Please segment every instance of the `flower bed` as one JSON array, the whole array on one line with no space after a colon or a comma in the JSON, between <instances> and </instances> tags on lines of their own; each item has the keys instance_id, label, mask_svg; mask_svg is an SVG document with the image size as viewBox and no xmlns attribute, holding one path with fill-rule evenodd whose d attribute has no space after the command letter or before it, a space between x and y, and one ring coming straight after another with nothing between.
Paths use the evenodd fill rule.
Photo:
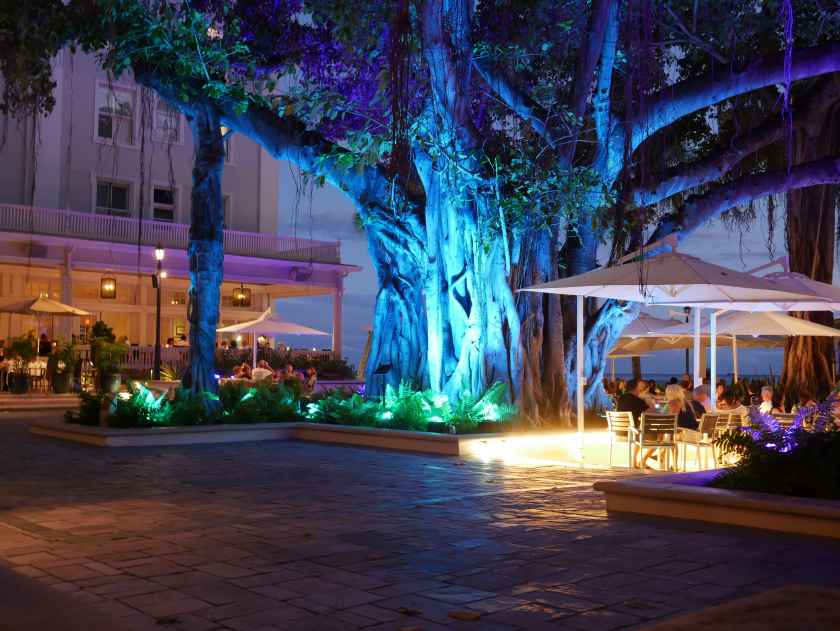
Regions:
<instances>
[{"instance_id":1,"label":"flower bed","mask_svg":"<svg viewBox=\"0 0 840 631\"><path fill-rule=\"evenodd\" d=\"M496 427L508 427L516 409L505 404L506 390L503 384L496 384L480 397L466 397L454 405L443 395L414 390L406 386L388 389L382 399L366 399L352 390L340 389L303 397L298 382L293 381L286 384L262 384L255 386L233 383L224 384L217 395L197 394L181 389L174 391L174 396L157 395L141 384L132 385L130 391L107 401L100 395L82 394L79 411L67 413L66 420L71 423L92 426L100 426L103 405L107 406L104 425L111 428L177 427L203 425L302 422L440 433L470 433L487 430L488 423Z\"/></svg>"},{"instance_id":2,"label":"flower bed","mask_svg":"<svg viewBox=\"0 0 840 631\"><path fill-rule=\"evenodd\" d=\"M717 441L717 447L725 455L737 456L737 464L725 470L709 482L711 487L802 497L829 499L840 499L840 434L831 414L831 402L819 406L802 410L790 427L783 427L771 416L761 414L756 411L750 412L750 426L725 432Z\"/></svg>"}]
</instances>

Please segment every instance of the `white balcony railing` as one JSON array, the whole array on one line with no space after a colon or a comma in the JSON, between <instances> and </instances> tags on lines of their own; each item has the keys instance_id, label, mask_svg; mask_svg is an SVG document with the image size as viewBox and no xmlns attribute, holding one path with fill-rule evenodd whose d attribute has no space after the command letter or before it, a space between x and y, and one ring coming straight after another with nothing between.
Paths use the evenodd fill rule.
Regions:
<instances>
[{"instance_id":1,"label":"white balcony railing","mask_svg":"<svg viewBox=\"0 0 840 631\"><path fill-rule=\"evenodd\" d=\"M16 205L0 204L0 231L75 238L125 244L137 244L139 235L141 245L154 246L159 243L167 248L186 250L189 242L189 225L144 220L141 225L137 218L127 218L91 213ZM317 241L269 234L224 230L224 249L227 254L286 260L340 263L340 246L338 242Z\"/></svg>"}]
</instances>

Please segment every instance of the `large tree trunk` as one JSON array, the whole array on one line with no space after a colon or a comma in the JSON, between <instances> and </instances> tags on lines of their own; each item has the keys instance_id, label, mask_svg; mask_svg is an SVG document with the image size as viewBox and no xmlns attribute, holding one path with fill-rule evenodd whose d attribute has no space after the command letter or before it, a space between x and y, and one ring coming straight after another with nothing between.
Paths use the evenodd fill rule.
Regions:
<instances>
[{"instance_id":1,"label":"large tree trunk","mask_svg":"<svg viewBox=\"0 0 840 631\"><path fill-rule=\"evenodd\" d=\"M214 375L215 340L219 317L220 289L223 277L223 232L224 216L221 183L224 160L224 145L220 130L220 120L214 108L199 103L188 117L191 126L195 147L191 209L190 240L188 250L190 270L190 285L188 297L188 318L190 325L189 335L191 352L188 373L185 377L185 384L194 392L216 392L218 388Z\"/></svg>"},{"instance_id":2,"label":"large tree trunk","mask_svg":"<svg viewBox=\"0 0 840 631\"><path fill-rule=\"evenodd\" d=\"M426 352L428 341L423 293L425 273L424 235L419 231L423 228L414 221L396 222L393 216L373 217L374 210L367 213L366 227L371 257L377 272L379 287L375 305L374 322L369 356L365 372L366 392L367 396L382 396L387 385L396 386L403 382L422 388L428 387Z\"/></svg>"},{"instance_id":3,"label":"large tree trunk","mask_svg":"<svg viewBox=\"0 0 840 631\"><path fill-rule=\"evenodd\" d=\"M838 188L835 184L791 190L787 194L787 244L791 271L803 274L815 280L831 284L833 275L835 239L835 216ZM820 398L827 396L835 382L833 341L830 337L789 337L785 347L784 366L781 381L788 403L793 403L798 392L805 390ZM795 138L794 157L796 164L840 154L840 107L835 106L813 129L802 130ZM833 322L832 312L799 312L794 316L830 326Z\"/></svg>"},{"instance_id":4,"label":"large tree trunk","mask_svg":"<svg viewBox=\"0 0 840 631\"><path fill-rule=\"evenodd\" d=\"M425 116L423 130L431 140L429 149L416 147L414 152L418 171L426 193L426 243L428 259L425 290L428 331L428 366L430 386L456 400L464 396L478 396L495 381L506 382L514 393L518 392L519 343L520 323L508 276L509 245L506 239L491 228L499 214L493 189L481 175L481 145L472 122L470 108L472 53L471 31L472 3L467 0L426 0L421 11L423 51L429 69L432 91L431 105Z\"/></svg>"}]
</instances>

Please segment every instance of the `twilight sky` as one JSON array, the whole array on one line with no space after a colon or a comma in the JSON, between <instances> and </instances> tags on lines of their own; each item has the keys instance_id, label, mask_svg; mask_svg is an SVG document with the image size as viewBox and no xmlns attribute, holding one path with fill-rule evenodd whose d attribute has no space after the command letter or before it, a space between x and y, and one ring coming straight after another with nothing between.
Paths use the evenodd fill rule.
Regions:
<instances>
[{"instance_id":1,"label":"twilight sky","mask_svg":"<svg viewBox=\"0 0 840 631\"><path fill-rule=\"evenodd\" d=\"M340 191L328 185L321 189L315 189L311 196L302 193L298 202L296 191L301 185L287 163L282 162L280 169L280 233L315 239L342 240L342 261L362 266L364 271L348 276L344 304L344 350L351 363L358 363L371 322L377 286L375 274L368 255L366 237L353 226L353 206ZM768 227L765 214L760 212L755 224L742 234L728 229L719 221L708 224L685 241L681 247L682 251L737 270L747 270L771 261L767 246ZM328 331L331 325L330 297L284 300L279 305L282 313L291 320ZM748 349L740 352L740 373L767 375L771 369L777 376L781 370L782 354L781 349ZM683 351L670 351L642 358L642 369L645 374L682 374L684 366ZM785 255L783 218L778 217L775 232L775 257ZM724 375L731 371L731 356L728 349L721 349L718 356L719 374ZM327 346L324 340L300 338L301 346ZM630 371L630 359L616 361L618 373ZM666 308L650 310L653 315L668 317Z\"/></svg>"}]
</instances>

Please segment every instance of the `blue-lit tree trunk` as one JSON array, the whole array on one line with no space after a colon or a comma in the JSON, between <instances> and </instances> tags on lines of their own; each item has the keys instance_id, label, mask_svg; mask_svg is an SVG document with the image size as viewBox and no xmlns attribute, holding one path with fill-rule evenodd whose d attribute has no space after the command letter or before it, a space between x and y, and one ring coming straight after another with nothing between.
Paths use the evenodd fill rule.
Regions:
<instances>
[{"instance_id":1,"label":"blue-lit tree trunk","mask_svg":"<svg viewBox=\"0 0 840 631\"><path fill-rule=\"evenodd\" d=\"M195 148L191 202L190 240L188 250L190 277L187 312L190 326L189 335L191 352L188 373L184 378L185 384L194 392L216 392L218 388L214 375L214 363L216 332L219 319L220 290L223 277L223 237L224 215L221 182L224 160L224 145L220 130L220 119L214 107L200 103L195 105L187 116L192 130Z\"/></svg>"},{"instance_id":2,"label":"blue-lit tree trunk","mask_svg":"<svg viewBox=\"0 0 840 631\"><path fill-rule=\"evenodd\" d=\"M509 281L507 241L490 229L497 211L492 191L480 174L479 142L470 117L469 101L472 64L471 21L471 3L466 0L426 0L421 16L423 50L429 73L432 90L431 104L425 116L423 133L429 141L430 148L415 147L415 161L426 194L425 219L428 263L425 291L428 332L428 367L430 386L456 399L469 395L479 395L490 383L504 381L517 393L519 385L519 343L520 323Z\"/></svg>"},{"instance_id":3,"label":"blue-lit tree trunk","mask_svg":"<svg viewBox=\"0 0 840 631\"><path fill-rule=\"evenodd\" d=\"M374 209L369 209L365 215L369 250L377 275L379 288L376 299L370 352L365 375L366 393L370 396L382 396L386 385L397 386L402 382L425 388L429 385L426 360L427 341L424 289L425 250L422 235L418 233L420 226L414 222L400 223Z\"/></svg>"}]
</instances>

